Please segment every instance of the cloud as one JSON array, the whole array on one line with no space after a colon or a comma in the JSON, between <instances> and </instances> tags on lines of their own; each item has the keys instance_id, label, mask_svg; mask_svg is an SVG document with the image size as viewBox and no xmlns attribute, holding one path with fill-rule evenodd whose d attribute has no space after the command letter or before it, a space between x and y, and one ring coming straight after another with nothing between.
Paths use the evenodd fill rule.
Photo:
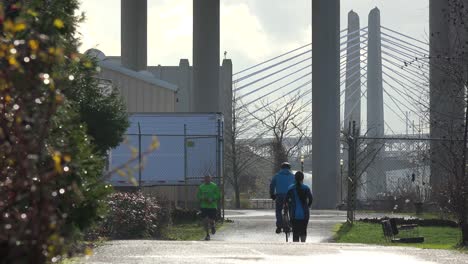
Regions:
<instances>
[{"instance_id":1,"label":"cloud","mask_svg":"<svg viewBox=\"0 0 468 264\"><path fill-rule=\"evenodd\" d=\"M230 0L223 0L221 4L221 53L228 50L228 57L233 59L235 69L243 68L281 52L298 47L310 38L310 26L307 22L307 13L301 18L294 16L294 10L300 7L299 2L308 2L308 0L295 0L290 7L278 0L273 0L280 5L263 11L261 7L268 3L264 1L250 1L242 0L238 1ZM148 20L148 61L150 65L177 65L181 58L192 59L192 0L159 0L149 1ZM86 12L87 20L79 27L83 43L81 51L91 48L98 48L108 55L120 55L120 0L82 0L81 11ZM271 3L266 6L275 6Z\"/></svg>"},{"instance_id":2,"label":"cloud","mask_svg":"<svg viewBox=\"0 0 468 264\"><path fill-rule=\"evenodd\" d=\"M234 71L242 69L284 52L311 42L311 0L221 0L221 53L227 51L234 64ZM192 6L193 0L148 0L149 7L148 20L148 61L150 65L177 65L180 58L187 58L192 62ZM427 31L428 9L428 0L356 0L354 1L342 1L341 8L341 28L346 28L346 17L349 10L354 9L361 16L361 25L367 25L367 15L371 8L378 6L382 11L382 24L392 28L398 29L406 33L423 39ZM81 50L97 47L109 55L120 55L120 0L82 0L81 10L86 12L87 20L80 28L83 44Z\"/></svg>"},{"instance_id":3,"label":"cloud","mask_svg":"<svg viewBox=\"0 0 468 264\"><path fill-rule=\"evenodd\" d=\"M149 65L178 65L181 58L188 58L191 62L192 56L192 1L186 0L160 0L150 2L148 13L148 61Z\"/></svg>"},{"instance_id":4,"label":"cloud","mask_svg":"<svg viewBox=\"0 0 468 264\"><path fill-rule=\"evenodd\" d=\"M308 0L287 0L289 1L279 0L260 1L248 1L254 13L258 18L262 25L275 41L281 43L295 41L299 40L303 37L302 32L311 25L312 13L311 5L312 1Z\"/></svg>"},{"instance_id":5,"label":"cloud","mask_svg":"<svg viewBox=\"0 0 468 264\"><path fill-rule=\"evenodd\" d=\"M121 2L114 0L101 0L97 1L87 0L81 0L80 12L84 12L86 17L86 21L80 25L79 29L78 29L82 43L80 51L84 51L91 48L97 48L103 51L107 55L116 55L120 54L120 4L115 5L115 2Z\"/></svg>"}]
</instances>

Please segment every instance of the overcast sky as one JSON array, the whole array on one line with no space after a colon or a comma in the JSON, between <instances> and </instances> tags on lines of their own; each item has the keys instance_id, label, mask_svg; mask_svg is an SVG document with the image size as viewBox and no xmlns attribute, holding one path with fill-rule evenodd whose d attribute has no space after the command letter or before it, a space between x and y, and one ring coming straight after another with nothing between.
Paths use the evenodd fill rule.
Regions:
<instances>
[{"instance_id":1,"label":"overcast sky","mask_svg":"<svg viewBox=\"0 0 468 264\"><path fill-rule=\"evenodd\" d=\"M227 52L227 57L233 60L234 73L241 70L275 56L310 43L311 39L311 6L312 0L221 0L221 53ZM148 62L150 66L157 65L178 65L181 58L188 58L192 64L192 0L148 0ZM427 42L429 4L429 0L341 0L341 29L347 28L347 14L351 9L358 13L361 18L361 27L367 26L368 12L377 6L381 11L381 24ZM91 48L98 48L107 55L120 55L120 0L82 0L81 11L85 12L87 18L80 28L82 43L81 52ZM395 115L386 106L385 113L385 120L397 132L405 132L405 123L401 122L402 118ZM366 112L366 101L362 100L362 112ZM417 117L409 117L417 121ZM269 87L270 91L276 87ZM366 114L361 116L365 120Z\"/></svg>"},{"instance_id":2,"label":"overcast sky","mask_svg":"<svg viewBox=\"0 0 468 264\"><path fill-rule=\"evenodd\" d=\"M221 0L221 52L227 51L228 55L233 61L235 71L242 69L276 55L311 42L311 0ZM148 65L178 65L180 58L187 58L192 62L192 0L148 0ZM428 19L428 0L341 0L341 29L346 28L346 14L352 9L361 16L361 25L366 25L368 12L376 6L381 9L382 25L395 29L421 39L427 39ZM87 18L80 28L82 43L81 52L91 48L97 48L101 50L107 55L120 55L120 0L82 0L81 11L85 12Z\"/></svg>"}]
</instances>

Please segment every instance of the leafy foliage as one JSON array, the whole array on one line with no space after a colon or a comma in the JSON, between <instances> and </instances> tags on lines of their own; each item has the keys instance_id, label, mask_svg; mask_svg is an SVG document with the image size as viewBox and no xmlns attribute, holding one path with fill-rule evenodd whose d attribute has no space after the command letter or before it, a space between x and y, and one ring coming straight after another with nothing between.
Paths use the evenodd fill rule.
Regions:
<instances>
[{"instance_id":1,"label":"leafy foliage","mask_svg":"<svg viewBox=\"0 0 468 264\"><path fill-rule=\"evenodd\" d=\"M189 222L189 223L197 221L201 217L198 216L199 211L195 209L186 209L178 207L175 207L171 212L172 221L175 223L185 223Z\"/></svg>"},{"instance_id":2,"label":"leafy foliage","mask_svg":"<svg viewBox=\"0 0 468 264\"><path fill-rule=\"evenodd\" d=\"M113 193L109 198L108 203L110 210L108 215L98 228L102 232L101 235L116 239L154 238L159 236L163 227L168 223L169 216L167 211L163 210L163 209L155 198L145 196L140 192L133 193L127 192Z\"/></svg>"},{"instance_id":3,"label":"leafy foliage","mask_svg":"<svg viewBox=\"0 0 468 264\"><path fill-rule=\"evenodd\" d=\"M98 152L103 154L108 150L117 146L123 139L122 137L129 125L128 118L123 100L114 87L107 84L102 84L95 76L96 72L95 68L99 69L95 60L88 60L89 65L77 64L71 71L74 77L79 76L73 80L73 84L76 89L68 89L65 93L75 106L77 111L80 115L81 122L86 124L88 133Z\"/></svg>"},{"instance_id":4,"label":"leafy foliage","mask_svg":"<svg viewBox=\"0 0 468 264\"><path fill-rule=\"evenodd\" d=\"M97 141L90 132L91 124L82 110L89 104L104 103L100 106L87 106L96 110L103 106L115 111L115 120L123 120L125 116L115 97L109 99L103 94L94 93L92 101L80 101L79 97L73 98L71 91L87 91L88 95L99 90L92 78L98 72L92 60L77 53L76 27L81 17L74 15L78 5L78 0L49 0L45 6L44 1L34 0L27 1L11 0L0 3L0 194L0 263L46 263L59 261L80 230L88 227L105 213L104 197L112 191L101 179L105 163L101 146L116 144L107 142L95 148ZM119 138L121 129L116 129L115 138Z\"/></svg>"}]
</instances>

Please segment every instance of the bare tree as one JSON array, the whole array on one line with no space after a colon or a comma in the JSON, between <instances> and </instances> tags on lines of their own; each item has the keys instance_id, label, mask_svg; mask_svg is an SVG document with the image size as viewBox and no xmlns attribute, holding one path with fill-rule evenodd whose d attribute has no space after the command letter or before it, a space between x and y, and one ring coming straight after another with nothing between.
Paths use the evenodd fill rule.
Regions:
<instances>
[{"instance_id":1,"label":"bare tree","mask_svg":"<svg viewBox=\"0 0 468 264\"><path fill-rule=\"evenodd\" d=\"M261 109L260 113L250 113L253 118L262 126L265 136L272 136L272 139L268 143L270 146L271 152L273 159L273 169L275 170L279 168L282 162L288 161L289 158L296 154L300 150L300 145L304 139L304 132L308 126L310 126L311 119L304 110L304 106L300 104L302 101L300 96L296 95L297 96L285 97L282 103L274 104L274 105L267 102L261 102L259 109Z\"/></svg>"},{"instance_id":2,"label":"bare tree","mask_svg":"<svg viewBox=\"0 0 468 264\"><path fill-rule=\"evenodd\" d=\"M447 173L443 180L438 197L440 202L449 211L455 214L462 230L462 245L468 246L468 179L466 167L468 159L467 151L468 135L468 107L467 85L468 47L468 27L467 23L468 7L468 2L465 0L448 0L448 10L445 10L446 18L450 28L449 32L450 36L450 50L445 54L437 58L431 58L435 61L442 62L437 66L432 64L433 69L438 71L445 76L448 82L440 85L436 90L449 94L452 105L448 114L452 116L448 117L453 120L450 126L442 123L437 128L445 131L449 140L440 142L439 149L443 154L444 160L438 163Z\"/></svg>"},{"instance_id":3,"label":"bare tree","mask_svg":"<svg viewBox=\"0 0 468 264\"><path fill-rule=\"evenodd\" d=\"M227 168L225 178L233 188L235 199L235 208L241 208L240 198L240 194L243 188L242 187L243 184L252 184L254 181L251 171L255 164L260 157L254 153L255 144L258 138L257 135L251 136L249 138L248 132L251 128L248 123L243 120L246 116L246 108L238 98L237 94L233 94L232 124L232 129L227 134L229 138L226 152Z\"/></svg>"},{"instance_id":4,"label":"bare tree","mask_svg":"<svg viewBox=\"0 0 468 264\"><path fill-rule=\"evenodd\" d=\"M434 138L431 144L431 175L432 199L438 201L442 208L456 216L462 231L462 245L468 246L468 177L466 167L468 160L467 146L468 142L468 113L467 109L468 103L467 83L468 55L468 0L443 0L446 7L442 10L438 10L446 20L447 28L442 32L432 31L430 37L433 43L431 47L430 66L432 76L439 76L440 80L436 83L431 80L431 102L428 110L431 116L431 134L441 138ZM405 62L405 66L413 63L421 58L416 57L414 61ZM449 36L444 40L443 35ZM443 3L434 0L434 3Z\"/></svg>"}]
</instances>

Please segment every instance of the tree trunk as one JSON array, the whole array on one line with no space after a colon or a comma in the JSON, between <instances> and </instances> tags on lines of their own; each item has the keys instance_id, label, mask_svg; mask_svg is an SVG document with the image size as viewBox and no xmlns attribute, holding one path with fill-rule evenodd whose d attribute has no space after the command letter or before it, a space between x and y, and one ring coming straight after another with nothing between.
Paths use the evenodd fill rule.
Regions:
<instances>
[{"instance_id":1,"label":"tree trunk","mask_svg":"<svg viewBox=\"0 0 468 264\"><path fill-rule=\"evenodd\" d=\"M235 207L236 209L240 209L241 208L240 199L240 190L238 181L236 181L236 183L234 187L235 195Z\"/></svg>"},{"instance_id":2,"label":"tree trunk","mask_svg":"<svg viewBox=\"0 0 468 264\"><path fill-rule=\"evenodd\" d=\"M274 140L272 144L272 149L274 160L274 164L273 173L276 173L280 167L283 162L287 162L288 161L288 157L286 153L285 147L283 146L283 142L279 140Z\"/></svg>"},{"instance_id":3,"label":"tree trunk","mask_svg":"<svg viewBox=\"0 0 468 264\"><path fill-rule=\"evenodd\" d=\"M461 242L463 246L468 247L468 223L466 220L463 224L462 222L461 228L462 234L462 242Z\"/></svg>"},{"instance_id":4,"label":"tree trunk","mask_svg":"<svg viewBox=\"0 0 468 264\"><path fill-rule=\"evenodd\" d=\"M463 145L463 158L461 166L462 170L462 173L460 178L461 182L460 181L461 186L456 187L461 189L459 192L461 196L461 208L459 208L461 215L461 223L462 239L461 244L464 246L468 246L468 204L467 206L468 198L468 177L466 167L468 163L468 153L467 149L468 137L468 96L465 99L464 111L465 110L464 130Z\"/></svg>"}]
</instances>

